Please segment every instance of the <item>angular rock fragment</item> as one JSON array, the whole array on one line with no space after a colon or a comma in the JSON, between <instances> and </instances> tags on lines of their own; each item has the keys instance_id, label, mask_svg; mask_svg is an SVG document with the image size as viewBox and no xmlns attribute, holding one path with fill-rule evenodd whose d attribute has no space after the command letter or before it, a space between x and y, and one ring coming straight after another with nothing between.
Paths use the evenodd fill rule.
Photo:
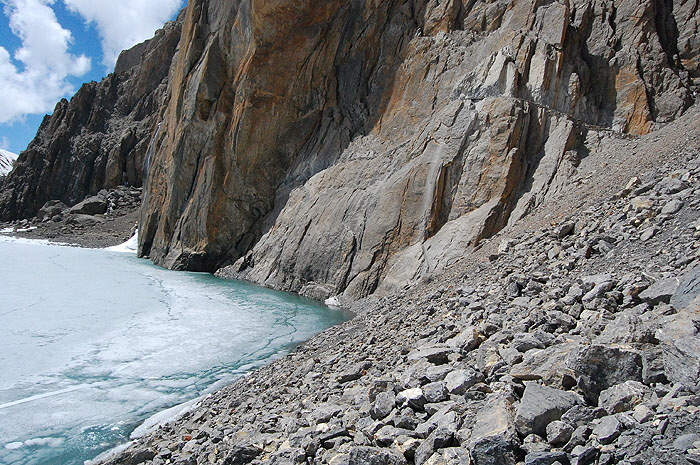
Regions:
<instances>
[{"instance_id":1,"label":"angular rock fragment","mask_svg":"<svg viewBox=\"0 0 700 465\"><path fill-rule=\"evenodd\" d=\"M529 351L525 354L522 362L512 367L510 373L514 378L526 381L529 380L541 380L545 385L556 388L565 388L574 386L576 381L571 382L575 374L573 370L569 367L567 362L572 353L576 353L582 347L578 342L567 343L554 345L542 350L533 350Z\"/></svg>"},{"instance_id":2,"label":"angular rock fragment","mask_svg":"<svg viewBox=\"0 0 700 465\"><path fill-rule=\"evenodd\" d=\"M674 214L680 211L684 205L682 201L677 199L673 199L666 203L662 208L661 213L664 214Z\"/></svg>"},{"instance_id":3,"label":"angular rock fragment","mask_svg":"<svg viewBox=\"0 0 700 465\"><path fill-rule=\"evenodd\" d=\"M563 421L555 420L548 424L546 428L546 434L547 442L553 445L562 445L567 443L571 438L574 428L569 424Z\"/></svg>"},{"instance_id":4,"label":"angular rock fragment","mask_svg":"<svg viewBox=\"0 0 700 465\"><path fill-rule=\"evenodd\" d=\"M448 399L449 395L444 382L435 382L427 384L422 387L424 397L427 403L436 403L441 402Z\"/></svg>"},{"instance_id":5,"label":"angular rock fragment","mask_svg":"<svg viewBox=\"0 0 700 465\"><path fill-rule=\"evenodd\" d=\"M391 449L361 446L351 448L348 453L341 454L330 460L329 464L336 465L406 465L406 458L400 453Z\"/></svg>"},{"instance_id":6,"label":"angular rock fragment","mask_svg":"<svg viewBox=\"0 0 700 465\"><path fill-rule=\"evenodd\" d=\"M412 361L424 359L431 363L438 365L445 364L448 360L448 356L452 351L451 347L438 347L423 348L415 350L408 354L408 360Z\"/></svg>"},{"instance_id":7,"label":"angular rock fragment","mask_svg":"<svg viewBox=\"0 0 700 465\"><path fill-rule=\"evenodd\" d=\"M623 428L621 423L613 414L602 418L598 424L593 429L592 434L597 437L601 444L609 444L615 440L621 433Z\"/></svg>"},{"instance_id":8,"label":"angular rock fragment","mask_svg":"<svg viewBox=\"0 0 700 465\"><path fill-rule=\"evenodd\" d=\"M344 372L337 377L337 381L340 383L345 383L356 380L362 377L366 370L371 367L371 362L363 362L354 365Z\"/></svg>"},{"instance_id":9,"label":"angular rock fragment","mask_svg":"<svg viewBox=\"0 0 700 465\"><path fill-rule=\"evenodd\" d=\"M674 294L679 285L679 281L678 278L673 277L671 278L661 279L653 284L639 295L640 299L652 305L656 305L660 303L669 303L672 295Z\"/></svg>"},{"instance_id":10,"label":"angular rock fragment","mask_svg":"<svg viewBox=\"0 0 700 465\"><path fill-rule=\"evenodd\" d=\"M421 465L424 463L439 449L451 446L456 432L458 424L439 425L421 444L415 452L414 461L415 465Z\"/></svg>"},{"instance_id":11,"label":"angular rock fragment","mask_svg":"<svg viewBox=\"0 0 700 465\"><path fill-rule=\"evenodd\" d=\"M700 310L693 308L687 309L669 317L665 320L663 326L657 331L656 336L662 343L663 361L666 376L671 382L690 385L695 385L700 377L700 336Z\"/></svg>"},{"instance_id":12,"label":"angular rock fragment","mask_svg":"<svg viewBox=\"0 0 700 465\"><path fill-rule=\"evenodd\" d=\"M401 407L407 406L415 410L422 410L427 401L426 400L422 388L413 388L402 391L397 395L396 399L396 403Z\"/></svg>"},{"instance_id":13,"label":"angular rock fragment","mask_svg":"<svg viewBox=\"0 0 700 465\"><path fill-rule=\"evenodd\" d=\"M52 218L56 216L61 214L65 210L69 208L62 202L58 200L52 200L45 203L43 207L39 211L36 217L40 220L47 218Z\"/></svg>"},{"instance_id":14,"label":"angular rock fragment","mask_svg":"<svg viewBox=\"0 0 700 465\"><path fill-rule=\"evenodd\" d=\"M537 434L545 437L547 425L551 422L560 419L563 414L575 405L583 403L583 399L579 396L572 392L564 391L533 383L527 383L526 388L517 411L515 419L515 426L519 433L524 436L530 434Z\"/></svg>"},{"instance_id":15,"label":"angular rock fragment","mask_svg":"<svg viewBox=\"0 0 700 465\"><path fill-rule=\"evenodd\" d=\"M94 215L103 214L107 212L108 205L106 200L102 197L98 196L93 196L87 198L69 209L70 213L75 214Z\"/></svg>"},{"instance_id":16,"label":"angular rock fragment","mask_svg":"<svg viewBox=\"0 0 700 465\"><path fill-rule=\"evenodd\" d=\"M640 354L634 351L619 347L600 345L592 345L582 349L568 362L577 377L579 387L588 401L596 405L600 392L615 385L629 380L642 381L642 358Z\"/></svg>"},{"instance_id":17,"label":"angular rock fragment","mask_svg":"<svg viewBox=\"0 0 700 465\"><path fill-rule=\"evenodd\" d=\"M691 302L691 301L700 296L700 267L697 267L687 273L681 277L679 284L672 296L669 303L679 310L686 308Z\"/></svg>"},{"instance_id":18,"label":"angular rock fragment","mask_svg":"<svg viewBox=\"0 0 700 465\"><path fill-rule=\"evenodd\" d=\"M424 463L424 465L471 465L471 458L468 451L459 447L448 447L440 450Z\"/></svg>"},{"instance_id":19,"label":"angular rock fragment","mask_svg":"<svg viewBox=\"0 0 700 465\"><path fill-rule=\"evenodd\" d=\"M461 353L466 354L475 349L483 342L483 337L477 329L473 327L469 327L447 341L447 343Z\"/></svg>"},{"instance_id":20,"label":"angular rock fragment","mask_svg":"<svg viewBox=\"0 0 700 465\"><path fill-rule=\"evenodd\" d=\"M554 451L550 452L537 452L526 455L525 460L525 465L554 465L558 463L561 465L569 465L570 463L567 453L560 451Z\"/></svg>"},{"instance_id":21,"label":"angular rock fragment","mask_svg":"<svg viewBox=\"0 0 700 465\"><path fill-rule=\"evenodd\" d=\"M511 399L501 394L495 394L487 398L483 407L478 413L471 431L471 436L468 446L474 465L514 465L517 461L519 443L514 423L514 413Z\"/></svg>"},{"instance_id":22,"label":"angular rock fragment","mask_svg":"<svg viewBox=\"0 0 700 465\"><path fill-rule=\"evenodd\" d=\"M386 391L378 394L374 402L370 411L370 414L373 419L380 420L386 417L391 413L395 406L396 402L396 394L392 391Z\"/></svg>"},{"instance_id":23,"label":"angular rock fragment","mask_svg":"<svg viewBox=\"0 0 700 465\"><path fill-rule=\"evenodd\" d=\"M444 380L447 391L451 394L462 395L467 392L467 390L484 379L482 373L470 367L469 368L458 370L454 370L447 375Z\"/></svg>"},{"instance_id":24,"label":"angular rock fragment","mask_svg":"<svg viewBox=\"0 0 700 465\"><path fill-rule=\"evenodd\" d=\"M601 392L599 398L599 406L605 409L611 414L624 412L632 409L646 400L650 399L652 395L652 390L640 382L634 381L626 381L626 382L616 385Z\"/></svg>"}]
</instances>

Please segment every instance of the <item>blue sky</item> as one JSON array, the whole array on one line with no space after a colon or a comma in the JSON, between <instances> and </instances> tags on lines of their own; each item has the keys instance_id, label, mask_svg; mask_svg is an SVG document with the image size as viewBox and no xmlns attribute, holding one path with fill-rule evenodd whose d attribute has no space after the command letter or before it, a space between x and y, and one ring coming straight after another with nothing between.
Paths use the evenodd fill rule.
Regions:
<instances>
[{"instance_id":1,"label":"blue sky","mask_svg":"<svg viewBox=\"0 0 700 465\"><path fill-rule=\"evenodd\" d=\"M0 148L18 153L25 149L35 134L45 114L51 113L60 98L70 98L82 83L101 79L112 71L119 52L149 38L165 21L173 19L184 5L186 0L0 0L0 111Z\"/></svg>"}]
</instances>

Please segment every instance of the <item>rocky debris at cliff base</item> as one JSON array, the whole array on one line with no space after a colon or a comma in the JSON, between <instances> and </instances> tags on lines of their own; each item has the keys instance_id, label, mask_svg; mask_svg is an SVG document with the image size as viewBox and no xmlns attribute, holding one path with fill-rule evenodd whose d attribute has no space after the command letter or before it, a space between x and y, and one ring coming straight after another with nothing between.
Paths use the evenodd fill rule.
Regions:
<instances>
[{"instance_id":1,"label":"rocky debris at cliff base","mask_svg":"<svg viewBox=\"0 0 700 465\"><path fill-rule=\"evenodd\" d=\"M30 219L1 224L0 229L11 230L13 234L19 237L35 239L47 239L54 242L66 243L93 248L101 248L121 244L133 236L138 218L142 194L142 189L129 186L120 186L114 189L101 191L96 195L88 197L75 205L70 207L57 200L48 201L39 211L36 217Z\"/></svg>"},{"instance_id":2,"label":"rocky debris at cliff base","mask_svg":"<svg viewBox=\"0 0 700 465\"><path fill-rule=\"evenodd\" d=\"M505 230L443 276L390 297L362 300L353 307L357 318L322 333L283 358L203 400L199 408L134 443L126 452L106 464L145 463L154 465L196 463L229 464L490 464L700 464L700 346L700 288L696 285L700 266L700 153L692 152L642 177L638 190L601 201L543 228ZM663 213L663 207L676 198L684 203L676 213ZM649 227L658 228L654 236L642 239L642 232ZM649 200L640 211L637 197L643 194Z\"/></svg>"}]
</instances>

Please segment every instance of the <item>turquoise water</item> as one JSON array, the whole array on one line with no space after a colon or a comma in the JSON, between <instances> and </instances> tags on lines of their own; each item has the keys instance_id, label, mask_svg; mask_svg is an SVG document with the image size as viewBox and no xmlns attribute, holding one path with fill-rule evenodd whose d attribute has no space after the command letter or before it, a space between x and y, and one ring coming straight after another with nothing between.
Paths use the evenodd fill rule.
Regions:
<instances>
[{"instance_id":1,"label":"turquoise water","mask_svg":"<svg viewBox=\"0 0 700 465\"><path fill-rule=\"evenodd\" d=\"M247 371L289 351L292 347L326 328L347 319L347 315L313 301L243 283L220 280L208 274L173 272L161 269L130 254L13 242L0 236L0 464L79 464L127 440L135 427L157 412L196 398L226 384Z\"/></svg>"}]
</instances>

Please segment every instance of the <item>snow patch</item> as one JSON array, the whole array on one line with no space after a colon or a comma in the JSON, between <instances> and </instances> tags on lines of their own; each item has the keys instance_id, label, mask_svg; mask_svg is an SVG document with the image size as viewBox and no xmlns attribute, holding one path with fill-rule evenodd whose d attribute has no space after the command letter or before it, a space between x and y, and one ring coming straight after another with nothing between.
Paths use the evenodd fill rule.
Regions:
<instances>
[{"instance_id":1,"label":"snow patch","mask_svg":"<svg viewBox=\"0 0 700 465\"><path fill-rule=\"evenodd\" d=\"M157 413L147 419L130 434L130 439L137 439L155 430L160 426L176 420L186 413L194 409L202 398L200 397Z\"/></svg>"},{"instance_id":2,"label":"snow patch","mask_svg":"<svg viewBox=\"0 0 700 465\"><path fill-rule=\"evenodd\" d=\"M6 150L0 149L0 176L6 175L13 169L14 163L17 159L18 155L13 153Z\"/></svg>"},{"instance_id":3,"label":"snow patch","mask_svg":"<svg viewBox=\"0 0 700 465\"><path fill-rule=\"evenodd\" d=\"M178 405L155 414L147 419L131 433L130 438L132 441L115 447L109 450L104 452L93 459L84 462L84 465L96 465L118 455L125 450L135 442L134 440L144 436L149 433L155 430L160 426L169 423L178 419L183 415L197 407L200 400L208 396L203 396Z\"/></svg>"},{"instance_id":4,"label":"snow patch","mask_svg":"<svg viewBox=\"0 0 700 465\"><path fill-rule=\"evenodd\" d=\"M339 300L337 296L332 296L324 301L324 304L329 307L334 308L340 308L342 307Z\"/></svg>"},{"instance_id":5,"label":"snow patch","mask_svg":"<svg viewBox=\"0 0 700 465\"><path fill-rule=\"evenodd\" d=\"M11 228L7 228L0 231L0 242L10 242L14 243L27 245L48 246L53 246L74 247L74 245L72 244L60 242L54 242L49 240L43 239L34 239L18 237L12 235L15 231ZM21 229L17 231L22 232Z\"/></svg>"},{"instance_id":6,"label":"snow patch","mask_svg":"<svg viewBox=\"0 0 700 465\"><path fill-rule=\"evenodd\" d=\"M24 442L24 447L37 446L47 446L53 448L59 447L64 443L64 439L60 438L44 437L45 438L40 437L40 438L31 439Z\"/></svg>"},{"instance_id":7,"label":"snow patch","mask_svg":"<svg viewBox=\"0 0 700 465\"><path fill-rule=\"evenodd\" d=\"M32 239L22 238L8 235L6 234L11 234L15 231L4 232L7 230L3 230L0 236L0 242L11 242L21 244L29 245L50 246L69 245L67 244L57 243L42 239Z\"/></svg>"},{"instance_id":8,"label":"snow patch","mask_svg":"<svg viewBox=\"0 0 700 465\"><path fill-rule=\"evenodd\" d=\"M95 465L103 462L118 455L125 450L134 443L133 441L115 447L107 451L102 453L93 459L91 460L84 461L84 465Z\"/></svg>"},{"instance_id":9,"label":"snow patch","mask_svg":"<svg viewBox=\"0 0 700 465\"><path fill-rule=\"evenodd\" d=\"M113 252L124 253L137 253L138 247L138 230L130 239L123 243L118 245L105 248L105 250Z\"/></svg>"}]
</instances>

